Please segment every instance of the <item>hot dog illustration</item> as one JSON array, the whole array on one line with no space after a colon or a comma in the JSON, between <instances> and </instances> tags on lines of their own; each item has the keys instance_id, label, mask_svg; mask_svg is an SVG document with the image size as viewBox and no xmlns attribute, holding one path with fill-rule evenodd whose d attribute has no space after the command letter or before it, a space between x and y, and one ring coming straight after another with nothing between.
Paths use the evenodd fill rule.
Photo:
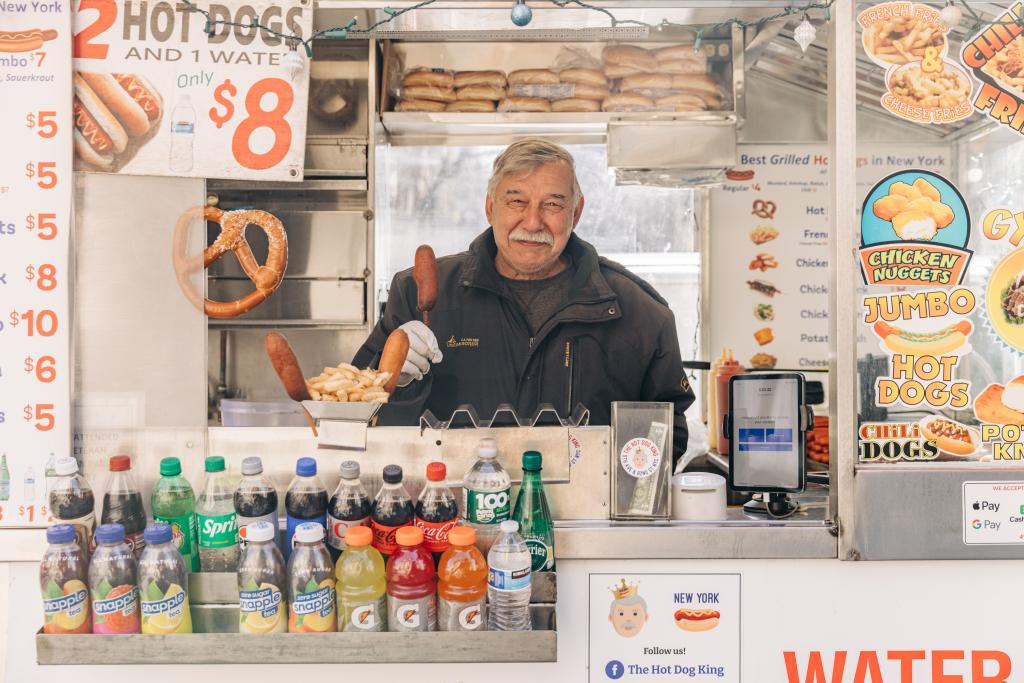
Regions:
<instances>
[{"instance_id":1,"label":"hot dog illustration","mask_svg":"<svg viewBox=\"0 0 1024 683\"><path fill-rule=\"evenodd\" d=\"M678 628L687 631L696 632L712 630L719 625L721 614L717 610L707 609L701 609L693 610L684 608L676 611L674 615L675 622Z\"/></svg>"},{"instance_id":2,"label":"hot dog illustration","mask_svg":"<svg viewBox=\"0 0 1024 683\"><path fill-rule=\"evenodd\" d=\"M938 448L945 452L963 456L973 453L977 448L975 433L965 425L955 421L939 417L930 417L921 421L921 430L926 439L935 441Z\"/></svg>"},{"instance_id":3,"label":"hot dog illustration","mask_svg":"<svg viewBox=\"0 0 1024 683\"><path fill-rule=\"evenodd\" d=\"M41 48L45 42L57 38L58 32L54 29L28 29L17 31L0 31L0 52L8 53L25 52Z\"/></svg>"},{"instance_id":4,"label":"hot dog illustration","mask_svg":"<svg viewBox=\"0 0 1024 683\"><path fill-rule=\"evenodd\" d=\"M873 330L882 340L886 348L896 353L919 356L924 355L934 356L949 355L963 346L972 330L972 323L966 319L930 332L915 332L892 326L882 320L875 323Z\"/></svg>"}]
</instances>

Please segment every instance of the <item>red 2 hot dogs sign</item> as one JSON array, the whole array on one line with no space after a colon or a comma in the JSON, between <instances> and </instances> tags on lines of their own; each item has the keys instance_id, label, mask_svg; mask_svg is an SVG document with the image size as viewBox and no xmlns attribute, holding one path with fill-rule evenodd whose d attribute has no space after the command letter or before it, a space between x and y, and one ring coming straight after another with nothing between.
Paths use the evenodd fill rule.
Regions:
<instances>
[{"instance_id":1,"label":"red 2 hot dogs sign","mask_svg":"<svg viewBox=\"0 0 1024 683\"><path fill-rule=\"evenodd\" d=\"M288 68L290 47L278 33L305 37L311 34L312 10L309 0L277 2L199 2L195 5L211 15L210 34L205 16L181 3L102 0L79 0L75 5L73 48L74 66L73 99L75 166L77 170L132 174L272 180L302 180L309 70L303 46L298 46L302 67ZM239 23L244 26L217 24L219 20ZM46 39L33 34L28 40Z\"/></svg>"}]
</instances>

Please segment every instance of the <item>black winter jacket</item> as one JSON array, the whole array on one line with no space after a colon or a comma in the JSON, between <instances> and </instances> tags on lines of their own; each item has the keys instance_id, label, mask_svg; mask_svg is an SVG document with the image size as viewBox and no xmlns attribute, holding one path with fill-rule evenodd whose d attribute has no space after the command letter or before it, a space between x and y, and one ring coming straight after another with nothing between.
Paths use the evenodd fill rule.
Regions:
<instances>
[{"instance_id":1,"label":"black winter jacket","mask_svg":"<svg viewBox=\"0 0 1024 683\"><path fill-rule=\"evenodd\" d=\"M687 440L685 412L695 398L683 369L673 312L652 286L615 263L599 257L593 246L572 234L566 248L576 269L565 304L532 339L516 302L506 292L494 263L497 250L491 228L474 240L466 252L438 259L438 297L429 321L444 357L423 379L395 392L392 403L381 410L381 424L416 424L421 413L428 408L441 420L447 420L459 404L471 403L481 417L488 420L500 403L512 403L520 416L532 416L540 403L552 403L564 417L580 402L591 411L591 424L609 425L611 401L662 401L674 403L674 450L677 457L685 451ZM395 275L383 316L352 362L361 367L376 364L390 331L416 318L416 288L411 268Z\"/></svg>"}]
</instances>

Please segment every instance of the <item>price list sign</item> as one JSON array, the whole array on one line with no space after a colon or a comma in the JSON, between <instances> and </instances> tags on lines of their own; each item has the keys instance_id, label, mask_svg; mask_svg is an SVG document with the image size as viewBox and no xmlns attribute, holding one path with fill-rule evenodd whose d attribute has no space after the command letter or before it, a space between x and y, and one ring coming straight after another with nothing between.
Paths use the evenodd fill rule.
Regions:
<instances>
[{"instance_id":1,"label":"price list sign","mask_svg":"<svg viewBox=\"0 0 1024 683\"><path fill-rule=\"evenodd\" d=\"M0 16L0 73L4 103L0 110L0 129L8 146L0 170L0 526L45 526L49 520L46 492L55 457L69 454L71 429L70 391L69 232L73 186L72 159L71 9L67 2L8 2Z\"/></svg>"},{"instance_id":2,"label":"price list sign","mask_svg":"<svg viewBox=\"0 0 1024 683\"><path fill-rule=\"evenodd\" d=\"M141 175L298 181L303 178L309 74L305 48L291 37L307 38L311 32L313 3L309 0L287 0L283 2L197 2L193 4L131 0L75 0L73 47L74 79L75 166L76 170Z\"/></svg>"}]
</instances>

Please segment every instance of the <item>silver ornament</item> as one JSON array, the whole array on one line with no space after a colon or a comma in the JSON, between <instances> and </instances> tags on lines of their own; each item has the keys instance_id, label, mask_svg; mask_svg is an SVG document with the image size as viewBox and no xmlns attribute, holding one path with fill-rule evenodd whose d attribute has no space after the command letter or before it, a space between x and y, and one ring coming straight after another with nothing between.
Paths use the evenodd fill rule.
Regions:
<instances>
[{"instance_id":1,"label":"silver ornament","mask_svg":"<svg viewBox=\"0 0 1024 683\"><path fill-rule=\"evenodd\" d=\"M807 16L805 15L802 22L798 25L794 31L793 38L801 48L802 52L806 52L807 48L813 43L816 37L816 29L810 22Z\"/></svg>"}]
</instances>

